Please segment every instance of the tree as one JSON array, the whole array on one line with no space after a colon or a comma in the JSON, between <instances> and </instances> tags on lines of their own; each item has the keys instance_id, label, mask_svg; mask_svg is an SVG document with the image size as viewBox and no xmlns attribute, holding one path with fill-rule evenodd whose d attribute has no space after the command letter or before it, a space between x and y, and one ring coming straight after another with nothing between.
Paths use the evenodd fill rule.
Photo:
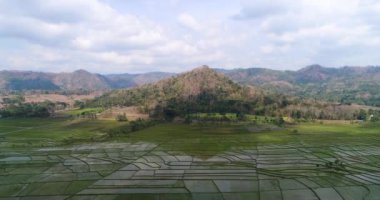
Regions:
<instances>
[{"instance_id":1,"label":"tree","mask_svg":"<svg viewBox=\"0 0 380 200\"><path fill-rule=\"evenodd\" d=\"M236 115L237 120L241 121L245 120L245 114L241 112L237 112Z\"/></svg>"},{"instance_id":2,"label":"tree","mask_svg":"<svg viewBox=\"0 0 380 200\"><path fill-rule=\"evenodd\" d=\"M285 119L284 121L283 117L276 117L274 121L275 124L279 126L283 126L285 123Z\"/></svg>"},{"instance_id":3,"label":"tree","mask_svg":"<svg viewBox=\"0 0 380 200\"><path fill-rule=\"evenodd\" d=\"M291 114L291 117L296 119L300 119L302 115L300 110L296 110L296 111L293 110Z\"/></svg>"},{"instance_id":4,"label":"tree","mask_svg":"<svg viewBox=\"0 0 380 200\"><path fill-rule=\"evenodd\" d=\"M120 122L123 122L128 121L127 117L125 113L121 114L119 114L116 116L116 120Z\"/></svg>"},{"instance_id":5,"label":"tree","mask_svg":"<svg viewBox=\"0 0 380 200\"><path fill-rule=\"evenodd\" d=\"M80 107L78 108L83 109L86 105L87 104L83 101L76 100L74 103L74 107Z\"/></svg>"},{"instance_id":6,"label":"tree","mask_svg":"<svg viewBox=\"0 0 380 200\"><path fill-rule=\"evenodd\" d=\"M47 117L51 115L54 111L55 107L55 104L51 102L47 101L46 102L38 103L32 103L12 104L8 105L0 110L0 113L1 117Z\"/></svg>"},{"instance_id":7,"label":"tree","mask_svg":"<svg viewBox=\"0 0 380 200\"><path fill-rule=\"evenodd\" d=\"M357 119L360 120L366 120L367 114L365 110L364 109L360 109L359 113L357 115Z\"/></svg>"},{"instance_id":8,"label":"tree","mask_svg":"<svg viewBox=\"0 0 380 200\"><path fill-rule=\"evenodd\" d=\"M7 105L20 105L25 102L25 99L23 95L15 95L17 96L7 97L3 98L3 103Z\"/></svg>"}]
</instances>

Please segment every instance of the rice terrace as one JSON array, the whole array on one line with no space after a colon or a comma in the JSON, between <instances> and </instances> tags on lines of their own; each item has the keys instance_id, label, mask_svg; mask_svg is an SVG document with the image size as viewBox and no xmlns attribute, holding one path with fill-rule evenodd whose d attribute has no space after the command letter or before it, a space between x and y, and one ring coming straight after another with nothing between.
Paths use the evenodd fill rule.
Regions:
<instances>
[{"instance_id":1,"label":"rice terrace","mask_svg":"<svg viewBox=\"0 0 380 200\"><path fill-rule=\"evenodd\" d=\"M249 123L241 124L201 125L167 124L156 125L143 130L120 136L108 137L101 134L102 121L87 120L83 121L59 120L9 120L1 120L1 152L0 156L1 170L0 182L1 186L0 193L2 197L30 197L54 199L239 199L378 199L380 195L380 168L379 125L353 124L334 124L306 123L279 130L269 130L251 131ZM64 144L70 139L77 142L71 144Z\"/></svg>"},{"instance_id":2,"label":"rice terrace","mask_svg":"<svg viewBox=\"0 0 380 200\"><path fill-rule=\"evenodd\" d=\"M240 200L380 200L380 25L380 1L372 0L236 0L194 0L190 1L170 0L0 0L0 200Z\"/></svg>"}]
</instances>

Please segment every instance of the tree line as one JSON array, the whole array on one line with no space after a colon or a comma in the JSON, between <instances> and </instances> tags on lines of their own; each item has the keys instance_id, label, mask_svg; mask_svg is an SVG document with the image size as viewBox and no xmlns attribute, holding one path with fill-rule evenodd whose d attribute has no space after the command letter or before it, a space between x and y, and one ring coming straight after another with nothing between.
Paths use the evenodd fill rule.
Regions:
<instances>
[{"instance_id":1,"label":"tree line","mask_svg":"<svg viewBox=\"0 0 380 200\"><path fill-rule=\"evenodd\" d=\"M0 110L0 117L4 118L11 117L48 117L54 114L55 110L59 109L63 109L67 107L68 106L66 103L62 102L57 102L55 103L50 101L46 101L37 103L31 103L25 102L25 98L21 95L17 95L13 97L2 98L2 107Z\"/></svg>"}]
</instances>

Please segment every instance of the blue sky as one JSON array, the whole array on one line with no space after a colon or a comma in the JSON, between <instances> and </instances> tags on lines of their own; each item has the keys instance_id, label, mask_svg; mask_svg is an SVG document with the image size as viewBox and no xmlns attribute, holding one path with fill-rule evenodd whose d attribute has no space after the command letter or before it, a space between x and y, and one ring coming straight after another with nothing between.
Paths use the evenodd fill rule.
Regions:
<instances>
[{"instance_id":1,"label":"blue sky","mask_svg":"<svg viewBox=\"0 0 380 200\"><path fill-rule=\"evenodd\" d=\"M136 73L152 71L182 72L204 64L219 68L236 68L259 67L284 70L296 70L308 65L317 63L328 67L380 65L380 2L376 0L271 0L239 0L235 1L223 0L106 0L0 0L0 70L26 70L59 72L80 69L101 73Z\"/></svg>"}]
</instances>

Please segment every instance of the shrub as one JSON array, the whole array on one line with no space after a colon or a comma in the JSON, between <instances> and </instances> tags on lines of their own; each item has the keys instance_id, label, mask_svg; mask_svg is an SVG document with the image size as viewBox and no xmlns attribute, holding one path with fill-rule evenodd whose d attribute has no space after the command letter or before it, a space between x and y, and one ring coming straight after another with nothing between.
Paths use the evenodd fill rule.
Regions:
<instances>
[{"instance_id":1,"label":"shrub","mask_svg":"<svg viewBox=\"0 0 380 200\"><path fill-rule=\"evenodd\" d=\"M116 120L120 122L123 122L128 121L127 117L125 113L121 114L119 114L116 116Z\"/></svg>"},{"instance_id":2,"label":"shrub","mask_svg":"<svg viewBox=\"0 0 380 200\"><path fill-rule=\"evenodd\" d=\"M274 119L274 124L279 125L277 126L281 126L284 125L285 121L283 118L284 117L278 117Z\"/></svg>"},{"instance_id":3,"label":"shrub","mask_svg":"<svg viewBox=\"0 0 380 200\"><path fill-rule=\"evenodd\" d=\"M133 121L130 122L130 123L119 127L113 128L107 131L108 135L111 136L117 135L130 133L133 132L140 130L156 125L158 122L159 121L154 121L138 119L139 120Z\"/></svg>"},{"instance_id":4,"label":"shrub","mask_svg":"<svg viewBox=\"0 0 380 200\"><path fill-rule=\"evenodd\" d=\"M144 129L145 128L158 124L157 123L156 121L152 121L139 119L135 121L132 121L130 124L131 130L132 132Z\"/></svg>"}]
</instances>

